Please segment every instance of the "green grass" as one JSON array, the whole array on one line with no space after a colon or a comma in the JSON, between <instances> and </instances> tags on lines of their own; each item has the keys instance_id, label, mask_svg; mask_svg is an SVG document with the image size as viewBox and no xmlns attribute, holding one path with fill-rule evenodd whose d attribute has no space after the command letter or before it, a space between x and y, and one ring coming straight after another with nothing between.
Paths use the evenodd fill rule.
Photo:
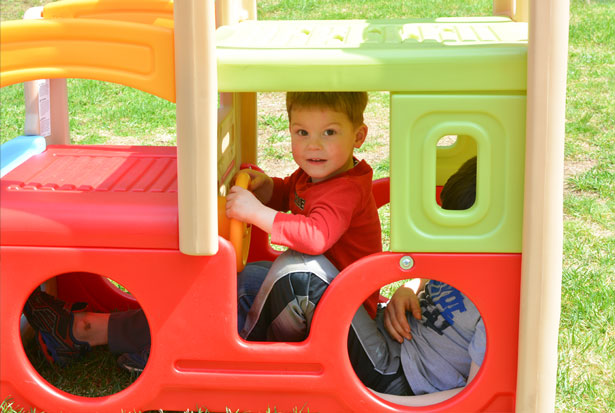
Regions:
<instances>
[{"instance_id":1,"label":"green grass","mask_svg":"<svg viewBox=\"0 0 615 413\"><path fill-rule=\"evenodd\" d=\"M72 143L85 144L98 144L111 143L116 144L175 145L175 105L165 100L125 86L84 79L69 79L67 83L69 92L68 104L69 112L69 124ZM1 125L0 140L3 143L10 139L23 133L24 124L23 85L12 85L1 90L0 95L0 103L3 108L0 118Z\"/></svg>"},{"instance_id":2,"label":"green grass","mask_svg":"<svg viewBox=\"0 0 615 413\"><path fill-rule=\"evenodd\" d=\"M124 86L113 84L103 84L99 81L70 79L68 87L71 92L69 102L70 111L69 115L72 140L79 144L94 143L106 143L112 136L126 141L150 145L175 145L175 105L163 99ZM103 131L91 126L97 124L107 125Z\"/></svg>"},{"instance_id":3,"label":"green grass","mask_svg":"<svg viewBox=\"0 0 615 413\"><path fill-rule=\"evenodd\" d=\"M358 19L423 18L435 18L443 15L454 16L464 16L468 15L491 16L491 1L479 0L460 1L456 0L441 0L436 3L425 1L416 1L412 2L402 1L355 0L267 0L257 2L259 18L264 19L347 19L351 18Z\"/></svg>"},{"instance_id":4,"label":"green grass","mask_svg":"<svg viewBox=\"0 0 615 413\"><path fill-rule=\"evenodd\" d=\"M615 410L615 356L615 107L613 103L615 96L615 2L594 2L572 1L571 8L565 154L567 175L564 205L564 255L562 281L562 309L560 325L556 409L563 412L602 412Z\"/></svg>"},{"instance_id":5,"label":"green grass","mask_svg":"<svg viewBox=\"0 0 615 413\"><path fill-rule=\"evenodd\" d=\"M0 143L3 143L15 137L23 134L25 112L24 107L24 103L23 85L18 84L8 86L0 89L0 120Z\"/></svg>"},{"instance_id":6,"label":"green grass","mask_svg":"<svg viewBox=\"0 0 615 413\"><path fill-rule=\"evenodd\" d=\"M615 79L615 1L571 0L570 38L566 113L564 227L561 321L559 335L556 412L598 412L615 411L615 227ZM170 145L175 143L175 105L155 97L121 86L86 80L69 80L69 101L71 136L74 143L116 143ZM489 15L491 2L453 0L404 2L393 0L266 0L258 2L260 19L302 19L435 17L439 15ZM72 393L87 394L90 380L98 380L101 391L110 393L134 380L117 368L114 359L101 352L91 360L85 359L101 372L99 377L82 376L83 371L57 371L47 365L35 349L28 348L28 353L43 377ZM388 112L388 93L370 93L370 103L366 112L370 129L369 139L358 155L369 157L377 178L388 175L388 130L376 126ZM291 162L283 103L278 109L260 111L259 128L262 132L259 158L261 163ZM23 87L14 85L0 90L0 142L23 133ZM17 18L28 6L42 4L31 0L2 0L2 20ZM387 206L380 211L383 224L384 246L388 248L389 228L389 210ZM10 401L2 401L2 412L15 412ZM259 103L272 101L275 97L264 94L259 97Z\"/></svg>"},{"instance_id":7,"label":"green grass","mask_svg":"<svg viewBox=\"0 0 615 413\"><path fill-rule=\"evenodd\" d=\"M32 340L25 347L26 353L35 369L39 372L44 379L61 389L68 389L70 393L86 397L98 397L116 393L131 384L139 376L122 369L116 362L117 357L113 355L103 346L95 347L82 358L78 363L74 363L62 368L50 365L44 357L39 346Z\"/></svg>"}]
</instances>

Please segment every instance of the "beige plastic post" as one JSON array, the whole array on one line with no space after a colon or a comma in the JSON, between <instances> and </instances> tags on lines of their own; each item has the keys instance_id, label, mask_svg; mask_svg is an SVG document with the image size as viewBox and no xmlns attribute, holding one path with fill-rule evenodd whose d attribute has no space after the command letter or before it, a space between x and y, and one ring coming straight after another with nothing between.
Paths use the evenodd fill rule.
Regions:
<instances>
[{"instance_id":1,"label":"beige plastic post","mask_svg":"<svg viewBox=\"0 0 615 413\"><path fill-rule=\"evenodd\" d=\"M545 413L554 411L556 383L558 331L560 310L563 230L563 179L564 133L569 0L541 0L532 2L530 11L528 73L527 124L526 148L523 253L521 289L518 372L517 381L516 411Z\"/></svg>"},{"instance_id":2,"label":"beige plastic post","mask_svg":"<svg viewBox=\"0 0 615 413\"><path fill-rule=\"evenodd\" d=\"M216 158L217 150L217 79L214 36L215 24L214 1L183 0L174 2L176 108L178 167L179 243L182 253L193 255L213 255L218 251Z\"/></svg>"},{"instance_id":3,"label":"beige plastic post","mask_svg":"<svg viewBox=\"0 0 615 413\"><path fill-rule=\"evenodd\" d=\"M25 116L24 135L36 135L43 136L50 133L49 127L45 126L41 127L41 123L48 124L50 120L49 107L49 84L48 80L35 80L24 82ZM41 97L46 101L46 105L41 103Z\"/></svg>"},{"instance_id":4,"label":"beige plastic post","mask_svg":"<svg viewBox=\"0 0 615 413\"><path fill-rule=\"evenodd\" d=\"M493 0L493 15L508 16L513 20L519 22L528 22L528 0Z\"/></svg>"}]
</instances>

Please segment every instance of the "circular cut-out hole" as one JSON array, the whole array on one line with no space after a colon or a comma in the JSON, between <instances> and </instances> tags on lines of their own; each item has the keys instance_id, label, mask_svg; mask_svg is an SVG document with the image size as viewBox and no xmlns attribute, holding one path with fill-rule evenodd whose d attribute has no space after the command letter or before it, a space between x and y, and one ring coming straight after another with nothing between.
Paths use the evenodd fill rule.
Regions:
<instances>
[{"instance_id":1,"label":"circular cut-out hole","mask_svg":"<svg viewBox=\"0 0 615 413\"><path fill-rule=\"evenodd\" d=\"M100 397L114 394L128 387L136 380L147 363L150 348L141 343L150 341L148 321L132 295L118 283L100 275L88 273L71 273L60 275L45 282L31 294L26 304L20 324L24 349L34 369L51 385L70 394L87 397ZM130 357L110 351L124 341L124 337L110 337L108 333L109 321L111 312L117 313L114 323L136 323L137 329L133 329L138 348ZM65 303L61 310L59 301Z\"/></svg>"},{"instance_id":2,"label":"circular cut-out hole","mask_svg":"<svg viewBox=\"0 0 615 413\"><path fill-rule=\"evenodd\" d=\"M480 311L467 296L455 287L436 280L412 279L403 280L384 286L380 289L383 301L374 322L363 308L359 308L349 329L348 346L348 356L358 378L366 387L386 400L405 405L420 405L421 399L410 399L416 395L439 392L460 388L460 381L469 384L480 368L486 351L486 334ZM419 316L407 310L404 319L410 329L410 338L399 330L386 328L385 316L386 306L413 302L420 306ZM386 317L393 321L394 312L390 310ZM439 401L455 396L451 394ZM396 338L404 339L401 343Z\"/></svg>"}]
</instances>

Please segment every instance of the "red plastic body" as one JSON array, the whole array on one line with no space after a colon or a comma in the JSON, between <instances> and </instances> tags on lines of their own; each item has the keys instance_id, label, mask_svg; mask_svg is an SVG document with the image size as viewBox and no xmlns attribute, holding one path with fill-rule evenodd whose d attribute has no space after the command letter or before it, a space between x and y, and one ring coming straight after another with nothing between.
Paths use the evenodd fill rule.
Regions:
<instances>
[{"instance_id":1,"label":"red plastic body","mask_svg":"<svg viewBox=\"0 0 615 413\"><path fill-rule=\"evenodd\" d=\"M296 409L324 412L428 412L513 411L515 397L521 254L418 254L384 253L368 256L345 269L327 290L316 311L309 339L299 343L259 343L243 341L237 334L235 254L230 243L219 237L219 253L210 257L186 256L177 249L177 208L173 182L161 184L174 164L175 148L52 147L9 173L1 182L0 312L1 316L0 379L0 400L11 396L19 407L34 407L49 412L110 412L157 409L180 410L202 406L212 411L264 411L269 407L282 411ZM346 346L348 327L357 308L372 291L387 283L413 277L433 278L453 285L468 295L483 315L487 333L487 353L477 378L459 395L438 405L416 408L397 406L375 396L359 382L349 362ZM19 325L20 314L29 293L41 283L58 275L58 293L68 300L89 300L98 311L142 307L149 321L152 337L151 356L143 373L130 387L116 394L99 398L78 397L62 392L45 381L30 364L21 344ZM271 258L267 244L255 234L251 242L253 255ZM138 301L108 285L106 276L127 287ZM411 255L415 265L409 270L401 270L399 263L403 255ZM72 159L49 173L56 160ZM70 172L86 161L79 174ZM98 182L109 184L106 191Z\"/></svg>"}]
</instances>

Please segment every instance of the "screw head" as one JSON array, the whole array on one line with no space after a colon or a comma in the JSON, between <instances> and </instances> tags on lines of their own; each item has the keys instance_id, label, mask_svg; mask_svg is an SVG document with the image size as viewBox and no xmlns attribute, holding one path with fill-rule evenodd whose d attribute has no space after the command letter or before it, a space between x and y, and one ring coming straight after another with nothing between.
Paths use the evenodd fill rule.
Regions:
<instances>
[{"instance_id":1,"label":"screw head","mask_svg":"<svg viewBox=\"0 0 615 413\"><path fill-rule=\"evenodd\" d=\"M400 266L403 270L407 270L411 269L414 265L414 260L409 256L403 256L400 260Z\"/></svg>"}]
</instances>

